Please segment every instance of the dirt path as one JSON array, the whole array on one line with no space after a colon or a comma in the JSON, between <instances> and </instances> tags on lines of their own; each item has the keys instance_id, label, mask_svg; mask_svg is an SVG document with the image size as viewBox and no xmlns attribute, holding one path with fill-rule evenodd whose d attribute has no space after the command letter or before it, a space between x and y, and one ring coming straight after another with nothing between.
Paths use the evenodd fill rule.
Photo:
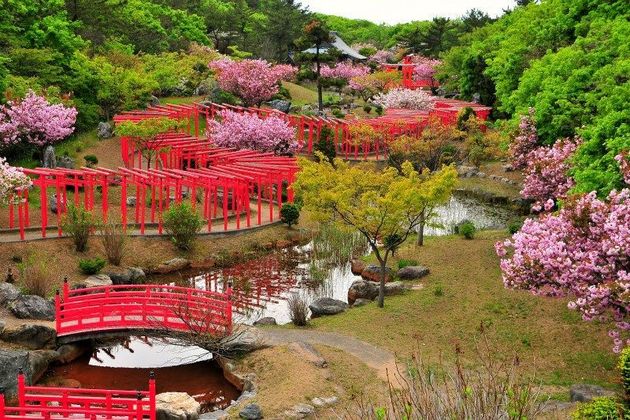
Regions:
<instances>
[{"instance_id":1,"label":"dirt path","mask_svg":"<svg viewBox=\"0 0 630 420\"><path fill-rule=\"evenodd\" d=\"M386 381L388 371L391 378L396 369L396 366L394 354L388 351L352 337L330 332L319 331L315 330L300 330L273 328L267 327L259 329L267 343L271 345L278 345L301 341L311 344L317 344L324 345L339 349L348 353L354 356L373 369L377 370L379 377Z\"/></svg>"}]
</instances>

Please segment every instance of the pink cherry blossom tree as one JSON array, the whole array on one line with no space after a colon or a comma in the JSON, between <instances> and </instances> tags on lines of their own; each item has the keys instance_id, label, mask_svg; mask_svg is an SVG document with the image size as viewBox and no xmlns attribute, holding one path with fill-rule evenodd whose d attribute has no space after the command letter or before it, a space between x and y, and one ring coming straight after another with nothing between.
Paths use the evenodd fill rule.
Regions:
<instances>
[{"instance_id":1,"label":"pink cherry blossom tree","mask_svg":"<svg viewBox=\"0 0 630 420\"><path fill-rule=\"evenodd\" d=\"M392 52L388 50L378 50L376 53L369 57L368 61L369 63L380 64L384 64L393 61L394 59L395 54Z\"/></svg>"},{"instance_id":2,"label":"pink cherry blossom tree","mask_svg":"<svg viewBox=\"0 0 630 420\"><path fill-rule=\"evenodd\" d=\"M360 64L354 64L351 62L341 62L332 67L325 65L321 65L321 77L328 79L335 79L348 81L354 77L363 76L370 73L370 67Z\"/></svg>"},{"instance_id":3,"label":"pink cherry blossom tree","mask_svg":"<svg viewBox=\"0 0 630 420\"><path fill-rule=\"evenodd\" d=\"M254 60L248 59L240 61L235 61L228 58L224 58L209 63L209 67L216 72L217 81L220 88L241 98L246 106L259 106L264 102L270 100L273 96L279 92L279 88L281 80L290 80L296 75L297 71L295 67L287 65L279 65L275 66L264 60Z\"/></svg>"},{"instance_id":4,"label":"pink cherry blossom tree","mask_svg":"<svg viewBox=\"0 0 630 420\"><path fill-rule=\"evenodd\" d=\"M60 141L72 134L76 120L77 110L73 107L66 107L61 104L51 104L43 97L30 91L21 102L11 102L0 108L0 139L3 145L11 145L21 142L25 142L40 147Z\"/></svg>"},{"instance_id":5,"label":"pink cherry blossom tree","mask_svg":"<svg viewBox=\"0 0 630 420\"><path fill-rule=\"evenodd\" d=\"M32 185L31 179L23 173L21 169L12 166L7 163L5 158L0 157L0 204L8 204L12 196L16 190L20 190L28 188Z\"/></svg>"},{"instance_id":6,"label":"pink cherry blossom tree","mask_svg":"<svg viewBox=\"0 0 630 420\"><path fill-rule=\"evenodd\" d=\"M618 154L615 158L619 163L621 172L625 183L630 185L630 151L626 151L628 152Z\"/></svg>"},{"instance_id":7,"label":"pink cherry blossom tree","mask_svg":"<svg viewBox=\"0 0 630 420\"><path fill-rule=\"evenodd\" d=\"M387 92L376 95L373 100L375 103L385 108L398 108L420 110L432 110L435 101L433 96L422 90L416 90L400 88L395 89L392 89Z\"/></svg>"},{"instance_id":8,"label":"pink cherry blossom tree","mask_svg":"<svg viewBox=\"0 0 630 420\"><path fill-rule=\"evenodd\" d=\"M556 142L552 147L541 147L529 152L523 187L520 195L524 198L534 200L533 211L550 210L555 208L558 199L564 199L569 191L575 184L573 180L568 173L570 166L569 159L581 143L581 139L577 138L571 139L567 138Z\"/></svg>"},{"instance_id":9,"label":"pink cherry blossom tree","mask_svg":"<svg viewBox=\"0 0 630 420\"><path fill-rule=\"evenodd\" d=\"M211 142L219 147L256 150L274 153L280 155L294 154L298 147L295 130L286 121L278 117L272 116L262 119L253 114L245 113L237 113L230 111L222 111L220 115L220 121L212 120L208 121L207 135Z\"/></svg>"},{"instance_id":10,"label":"pink cherry blossom tree","mask_svg":"<svg viewBox=\"0 0 630 420\"><path fill-rule=\"evenodd\" d=\"M535 112L534 108L529 108L528 114L521 117L517 136L513 139L509 147L509 153L511 160L511 164L512 168L517 170L524 169L527 165L529 159L528 155L540 145L537 133L537 129L535 124L534 117Z\"/></svg>"}]
</instances>

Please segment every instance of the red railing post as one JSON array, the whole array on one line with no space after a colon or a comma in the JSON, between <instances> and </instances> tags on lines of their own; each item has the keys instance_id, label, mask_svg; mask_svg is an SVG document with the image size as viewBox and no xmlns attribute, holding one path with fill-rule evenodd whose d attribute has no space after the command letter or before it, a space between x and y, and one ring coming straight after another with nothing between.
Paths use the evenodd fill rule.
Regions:
<instances>
[{"instance_id":1,"label":"red railing post","mask_svg":"<svg viewBox=\"0 0 630 420\"><path fill-rule=\"evenodd\" d=\"M226 328L227 332L227 335L232 335L232 290L231 283L228 283L228 287L226 291L226 297L225 316L227 324Z\"/></svg>"},{"instance_id":2,"label":"red railing post","mask_svg":"<svg viewBox=\"0 0 630 420\"><path fill-rule=\"evenodd\" d=\"M25 396L25 379L22 368L19 368L18 377L18 404L19 408L24 408L26 403ZM20 415L22 416L26 415L24 410L20 410Z\"/></svg>"},{"instance_id":3,"label":"red railing post","mask_svg":"<svg viewBox=\"0 0 630 420\"><path fill-rule=\"evenodd\" d=\"M141 420L143 419L143 404L142 402L143 398L143 394L139 391L137 391L137 396L136 394L137 399L136 408L136 419Z\"/></svg>"},{"instance_id":4,"label":"red railing post","mask_svg":"<svg viewBox=\"0 0 630 420\"><path fill-rule=\"evenodd\" d=\"M150 420L156 420L156 388L155 375L153 371L151 371L149 377L149 406Z\"/></svg>"},{"instance_id":5,"label":"red railing post","mask_svg":"<svg viewBox=\"0 0 630 420\"><path fill-rule=\"evenodd\" d=\"M55 318L56 325L55 323L57 333L59 333L61 329L61 302L60 293L59 289L56 290L55 299Z\"/></svg>"}]
</instances>

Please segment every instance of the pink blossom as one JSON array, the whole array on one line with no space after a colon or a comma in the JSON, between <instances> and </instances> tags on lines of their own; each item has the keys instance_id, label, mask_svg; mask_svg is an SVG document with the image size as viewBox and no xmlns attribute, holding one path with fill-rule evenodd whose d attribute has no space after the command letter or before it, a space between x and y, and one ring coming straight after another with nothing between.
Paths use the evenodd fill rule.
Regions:
<instances>
[{"instance_id":1,"label":"pink blossom","mask_svg":"<svg viewBox=\"0 0 630 420\"><path fill-rule=\"evenodd\" d=\"M394 59L394 53L388 50L378 50L377 52L370 57L369 56L368 62L369 62L377 64L384 64L390 62Z\"/></svg>"},{"instance_id":2,"label":"pink blossom","mask_svg":"<svg viewBox=\"0 0 630 420\"><path fill-rule=\"evenodd\" d=\"M7 204L14 193L18 190L22 190L28 188L32 185L31 179L26 175L25 175L21 169L11 166L7 163L5 158L0 157L0 204Z\"/></svg>"},{"instance_id":3,"label":"pink blossom","mask_svg":"<svg viewBox=\"0 0 630 420\"><path fill-rule=\"evenodd\" d=\"M281 155L294 153L298 146L295 130L283 119L273 116L262 119L253 114L245 113L237 113L230 111L222 111L220 115L221 121L209 120L207 134L211 142L219 147L256 150L275 153Z\"/></svg>"},{"instance_id":4,"label":"pink blossom","mask_svg":"<svg viewBox=\"0 0 630 420\"><path fill-rule=\"evenodd\" d=\"M621 153L616 156L615 160L619 163L621 172L625 183L630 185L630 152L624 152L626 153Z\"/></svg>"},{"instance_id":5,"label":"pink blossom","mask_svg":"<svg viewBox=\"0 0 630 420\"><path fill-rule=\"evenodd\" d=\"M435 99L428 93L422 90L415 90L400 88L396 88L388 91L388 92L379 94L374 97L374 102L379 105L385 108L399 108L419 110L429 110L433 109Z\"/></svg>"},{"instance_id":6,"label":"pink blossom","mask_svg":"<svg viewBox=\"0 0 630 420\"><path fill-rule=\"evenodd\" d=\"M412 62L415 64L413 77L415 81L422 80L430 80L434 78L438 66L439 66L443 63L439 60L433 59L421 56L416 56L412 58Z\"/></svg>"},{"instance_id":7,"label":"pink blossom","mask_svg":"<svg viewBox=\"0 0 630 420\"><path fill-rule=\"evenodd\" d=\"M321 77L325 78L336 79L343 79L348 81L354 77L366 75L370 73L370 67L360 64L354 64L350 62L342 62L333 67L326 65L321 66L321 72L320 70Z\"/></svg>"},{"instance_id":8,"label":"pink blossom","mask_svg":"<svg viewBox=\"0 0 630 420\"><path fill-rule=\"evenodd\" d=\"M539 146L539 141L535 124L534 119L535 110L530 107L528 115L521 116L518 135L514 138L509 147L509 151L511 158L511 164L514 169L524 169L527 165L529 158L529 154Z\"/></svg>"},{"instance_id":9,"label":"pink blossom","mask_svg":"<svg viewBox=\"0 0 630 420\"><path fill-rule=\"evenodd\" d=\"M23 141L36 146L42 146L62 140L73 133L77 114L76 108L66 107L61 104L51 104L43 97L36 95L33 91L29 91L25 98L18 103L12 102L0 108L0 139L4 145L10 145Z\"/></svg>"}]
</instances>

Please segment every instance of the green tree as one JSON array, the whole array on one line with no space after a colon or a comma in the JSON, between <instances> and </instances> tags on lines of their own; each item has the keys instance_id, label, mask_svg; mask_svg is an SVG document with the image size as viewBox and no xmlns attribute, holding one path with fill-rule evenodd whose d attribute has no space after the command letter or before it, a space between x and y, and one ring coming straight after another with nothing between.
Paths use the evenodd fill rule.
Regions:
<instances>
[{"instance_id":1,"label":"green tree","mask_svg":"<svg viewBox=\"0 0 630 420\"><path fill-rule=\"evenodd\" d=\"M320 155L320 162L315 162L305 159L300 160L301 169L294 187L297 193L303 198L304 208L309 210L315 219L327 223L333 223L342 229L360 232L365 237L381 268L381 277L378 306L384 306L385 274L388 259L396 250L417 228L423 220L428 202L440 201L451 193L457 177L454 167L446 167L433 173L417 173L409 162L404 164L402 176L393 167L380 171L370 164L351 165L339 159L335 159L335 167Z\"/></svg>"}]
</instances>

